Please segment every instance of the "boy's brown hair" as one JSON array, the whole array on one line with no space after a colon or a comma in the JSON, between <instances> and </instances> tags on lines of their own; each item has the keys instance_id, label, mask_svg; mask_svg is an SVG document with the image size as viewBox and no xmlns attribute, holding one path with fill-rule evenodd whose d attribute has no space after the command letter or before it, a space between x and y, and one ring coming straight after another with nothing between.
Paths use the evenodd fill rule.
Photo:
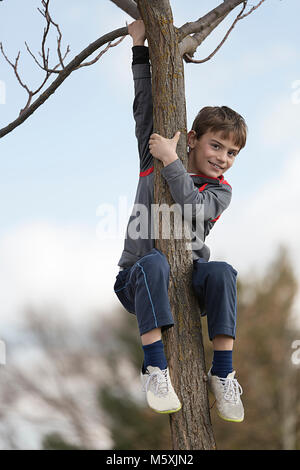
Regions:
<instances>
[{"instance_id":1,"label":"boy's brown hair","mask_svg":"<svg viewBox=\"0 0 300 470\"><path fill-rule=\"evenodd\" d=\"M233 134L234 143L241 149L246 145L247 133L248 129L244 118L239 114L227 106L216 107L208 106L200 110L194 120L192 128L196 133L196 138L199 140L201 136L207 132L217 132L221 131L224 138L229 138L230 134Z\"/></svg>"}]
</instances>

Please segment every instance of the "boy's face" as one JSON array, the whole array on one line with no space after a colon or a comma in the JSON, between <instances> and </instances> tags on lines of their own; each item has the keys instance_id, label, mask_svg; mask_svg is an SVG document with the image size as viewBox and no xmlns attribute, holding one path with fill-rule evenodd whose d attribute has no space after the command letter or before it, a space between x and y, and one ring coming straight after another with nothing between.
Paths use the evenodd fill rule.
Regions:
<instances>
[{"instance_id":1,"label":"boy's face","mask_svg":"<svg viewBox=\"0 0 300 470\"><path fill-rule=\"evenodd\" d=\"M192 130L187 134L188 138L188 144L190 148L188 164L188 172L193 172L216 178L220 176L228 170L233 164L236 156L241 148L234 144L233 136L230 135L228 139L221 138L222 132L212 132L208 131L197 140L195 131Z\"/></svg>"}]
</instances>

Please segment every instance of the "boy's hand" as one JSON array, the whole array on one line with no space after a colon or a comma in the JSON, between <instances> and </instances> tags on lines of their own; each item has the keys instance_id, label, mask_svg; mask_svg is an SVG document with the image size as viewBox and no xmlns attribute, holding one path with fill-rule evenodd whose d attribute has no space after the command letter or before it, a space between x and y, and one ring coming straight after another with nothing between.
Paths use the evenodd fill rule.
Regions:
<instances>
[{"instance_id":1,"label":"boy's hand","mask_svg":"<svg viewBox=\"0 0 300 470\"><path fill-rule=\"evenodd\" d=\"M177 157L176 150L177 145L180 135L180 131L177 131L172 139L165 138L154 132L150 137L149 142L149 147L150 151L153 156L161 161L165 166L179 158Z\"/></svg>"},{"instance_id":2,"label":"boy's hand","mask_svg":"<svg viewBox=\"0 0 300 470\"><path fill-rule=\"evenodd\" d=\"M133 41L133 46L140 45L144 45L145 40L146 38L145 31L145 27L144 23L142 19L138 19L128 25L128 32L131 37L132 37Z\"/></svg>"}]
</instances>

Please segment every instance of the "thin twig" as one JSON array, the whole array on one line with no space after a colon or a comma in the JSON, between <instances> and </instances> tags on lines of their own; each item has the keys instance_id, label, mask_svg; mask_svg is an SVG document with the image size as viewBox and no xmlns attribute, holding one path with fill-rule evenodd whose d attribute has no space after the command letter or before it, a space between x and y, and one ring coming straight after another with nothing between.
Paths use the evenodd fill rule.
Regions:
<instances>
[{"instance_id":1,"label":"thin twig","mask_svg":"<svg viewBox=\"0 0 300 470\"><path fill-rule=\"evenodd\" d=\"M128 27L124 27L112 31L102 36L89 45L72 59L70 63L62 70L58 73L57 78L49 85L47 89L42 92L33 103L23 109L18 118L17 118L6 126L0 129L0 138L6 135L27 120L31 114L47 100L66 79L73 71L79 68L80 64L101 47L110 42L110 48L116 45L111 43L114 40L121 37L124 38L128 33ZM2 46L0 42L0 49Z\"/></svg>"},{"instance_id":2,"label":"thin twig","mask_svg":"<svg viewBox=\"0 0 300 470\"><path fill-rule=\"evenodd\" d=\"M38 10L46 20L46 26L43 34L41 50L42 65L37 59L31 51L27 43L25 43L28 52L33 58L38 67L46 72L46 76L42 83L35 91L31 91L26 84L22 81L18 71L19 52L14 64L10 61L4 52L2 43L0 41L0 49L4 57L13 69L18 81L28 94L28 99L26 105L20 112L19 117L0 130L0 138L6 135L21 124L40 106L46 101L74 70L96 63L109 48L114 47L120 43L128 34L128 27L123 27L106 34L95 41L88 46L66 65L63 63L70 50L69 45L64 55L61 52L61 47L62 35L58 24L53 21L49 12L49 6L50 0L41 0L45 11L38 9ZM199 31L192 37L190 36L184 37L191 32L190 22L178 29L178 38L180 39L182 47L182 55L184 60L195 63L200 63L210 59L224 43L237 21L247 16L259 7L266 0L262 0L248 12L242 16L247 0L232 0L228 3L235 5L244 3L244 7L227 33L225 37L216 49L209 57L203 60L194 60L188 53L184 53L186 44L182 45L183 41L187 39L194 39L194 43L200 40L196 37L201 33L202 40L206 38L211 31L226 17L230 10L226 9L226 2L222 5L215 8L201 20L191 24L195 31ZM57 51L59 63L52 68L49 68L49 47L46 54L46 42L48 33L52 24L58 30L57 45ZM140 15L135 1L131 0L110 0L136 19ZM45 84L52 74L57 74L57 77L44 92L41 93L35 101L31 103L33 96L37 94ZM107 45L95 58L87 62L82 62L106 43ZM121 38L114 43L111 42L117 38ZM188 51L192 50L189 45ZM197 22L197 29L194 28Z\"/></svg>"},{"instance_id":3,"label":"thin twig","mask_svg":"<svg viewBox=\"0 0 300 470\"><path fill-rule=\"evenodd\" d=\"M252 7L252 9L248 12L244 14L243 13L247 5L248 0L243 1L243 6L241 12L238 14L233 23L227 32L222 40L212 53L204 59L196 60L194 59L187 53L184 54L184 59L185 57L186 62L199 63L203 63L211 59L223 45L234 28L237 22L250 14L260 6L265 0L261 0L257 5Z\"/></svg>"},{"instance_id":4,"label":"thin twig","mask_svg":"<svg viewBox=\"0 0 300 470\"><path fill-rule=\"evenodd\" d=\"M109 42L106 48L104 49L91 61L80 64L76 69L78 69L82 67L91 65L97 62L100 58L109 48L114 47L124 40L126 36L122 36L117 42L113 43Z\"/></svg>"},{"instance_id":5,"label":"thin twig","mask_svg":"<svg viewBox=\"0 0 300 470\"><path fill-rule=\"evenodd\" d=\"M35 91L30 90L28 86L22 81L18 71L18 64L20 56L20 50L14 64L9 60L3 49L2 43L0 43L0 48L5 58L12 68L13 68L18 81L23 88L27 91L28 95L27 101L24 107L20 110L19 115L20 117L30 107L33 97L39 93L52 74L60 75L66 68L64 61L70 50L69 44L64 55L62 55L61 46L62 34L58 24L53 20L49 12L49 4L50 0L42 0L42 5L44 9L36 8L46 20L46 26L44 29L41 47L41 52L39 53L42 58L42 65L38 60L29 47L25 40L25 45L27 50L39 68L46 72L45 78ZM45 51L47 38L51 25L55 27L58 32L57 43L57 52L59 60L58 64L51 68L49 68L49 47L47 51ZM108 49L117 45L127 36L125 35L120 38L117 42L113 43L110 41L104 50L103 50L92 60L88 62L78 64L73 70L76 70L82 67L91 65L97 62L100 58Z\"/></svg>"},{"instance_id":6,"label":"thin twig","mask_svg":"<svg viewBox=\"0 0 300 470\"><path fill-rule=\"evenodd\" d=\"M22 81L20 76L18 72L18 64L20 56L20 50L14 64L9 60L7 56L4 52L2 43L0 43L0 47L3 55L7 61L11 66L14 70L17 79L21 85L28 93L28 98L24 108L20 110L20 116L30 106L33 96L39 93L44 86L47 81L52 73L60 73L56 69L60 64L64 70L63 61L70 50L68 45L67 50L63 58L62 58L60 46L62 36L59 27L52 19L49 13L49 0L42 0L42 4L44 8L44 11L38 8L38 10L46 20L47 24L44 30L41 49L43 50L40 54L43 60L43 64L42 66L31 51L26 41L25 42L26 47L28 52L33 58L35 62L42 70L46 71L46 75L44 79L38 88L34 91L29 89L29 87ZM50 27L52 23L57 29L59 34L58 41L58 46L57 50L59 58L59 63L52 69L48 69L49 59L49 47L46 56L45 50L45 46Z\"/></svg>"},{"instance_id":7,"label":"thin twig","mask_svg":"<svg viewBox=\"0 0 300 470\"><path fill-rule=\"evenodd\" d=\"M266 0L262 0L255 6L253 6L251 10L248 10L250 11L246 13L239 19L242 19L249 15L250 14L260 6L261 6L261 4Z\"/></svg>"}]
</instances>

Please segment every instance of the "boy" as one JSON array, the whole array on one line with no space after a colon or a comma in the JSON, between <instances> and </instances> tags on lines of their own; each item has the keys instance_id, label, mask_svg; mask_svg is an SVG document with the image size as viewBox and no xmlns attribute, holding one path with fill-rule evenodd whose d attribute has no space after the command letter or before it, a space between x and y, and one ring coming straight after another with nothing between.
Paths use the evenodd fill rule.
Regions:
<instances>
[{"instance_id":1,"label":"boy","mask_svg":"<svg viewBox=\"0 0 300 470\"><path fill-rule=\"evenodd\" d=\"M136 315L138 323L144 355L141 377L148 404L154 410L161 413L171 413L180 410L181 404L171 384L167 362L161 337L161 331L174 325L168 294L169 275L170 267L164 254L154 247L154 240L150 234L153 224L150 207L153 202L153 157L161 160L164 166L161 173L168 183L174 201L182 207L186 204L204 208L204 239L231 201L231 187L222 174L233 165L236 156L246 143L247 126L243 118L228 107L205 107L198 114L188 135L189 155L188 172L175 152L180 133L169 139L153 133L151 73L148 48L143 45L146 38L143 20L136 20L128 26L128 31L133 40L133 58L132 67L135 91L133 109L140 160L140 176L133 211L128 224L123 253L118 263L120 267L113 289L126 310ZM210 250L203 242L198 249L193 249L193 288L198 298L202 316L207 315L209 336L214 348L213 364L208 373L209 386L215 397L219 415L225 420L239 422L244 420L244 410L240 397L242 390L236 379L232 364L232 352L236 326L236 280L237 272L229 263L209 261ZM138 220L143 237L137 237L134 233ZM149 209L141 222L137 212L141 215L143 206Z\"/></svg>"}]
</instances>

